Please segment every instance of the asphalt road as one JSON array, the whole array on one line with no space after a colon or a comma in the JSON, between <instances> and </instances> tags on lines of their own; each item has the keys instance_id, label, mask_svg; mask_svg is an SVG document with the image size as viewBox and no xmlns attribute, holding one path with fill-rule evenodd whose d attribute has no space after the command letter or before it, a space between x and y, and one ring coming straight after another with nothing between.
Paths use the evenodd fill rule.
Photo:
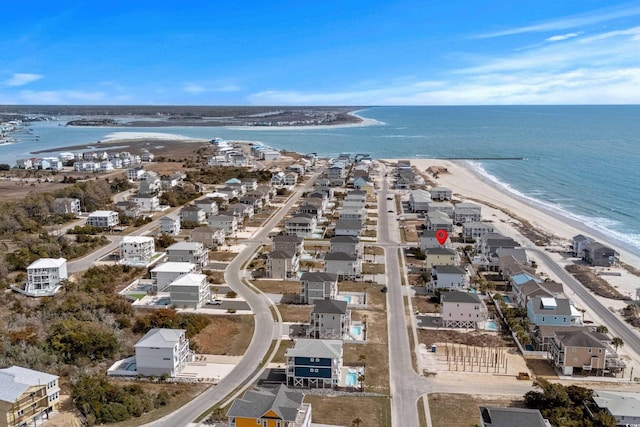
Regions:
<instances>
[{"instance_id":1,"label":"asphalt road","mask_svg":"<svg viewBox=\"0 0 640 427\"><path fill-rule=\"evenodd\" d=\"M625 347L631 348L635 353L640 354L640 339L635 331L629 325L614 314L597 299L593 295L593 294L580 283L561 266L554 261L546 252L535 247L526 246L526 250L534 252L544 259L546 266L550 269L561 279L562 283L566 284L587 306L591 310L602 319L604 323L613 335L619 337L623 340Z\"/></svg>"},{"instance_id":2,"label":"asphalt road","mask_svg":"<svg viewBox=\"0 0 640 427\"><path fill-rule=\"evenodd\" d=\"M473 394L478 392L478 384L469 384L462 375L461 381L455 383L436 377L425 377L417 374L413 368L411 354L412 350L408 336L409 332L405 314L404 293L409 291L408 287L403 288L401 280L402 274L399 263L401 252L406 245L401 244L395 201L387 201L388 189L387 179L383 179L379 195L378 218L378 242L385 249L388 290L387 295L389 370L391 397L392 427L419 427L418 406L418 399L431 393L454 393ZM515 382L511 384L493 383L489 380L482 383L482 392L488 394L511 395L520 397L531 390L531 382ZM429 418L428 426L432 425Z\"/></svg>"},{"instance_id":3,"label":"asphalt road","mask_svg":"<svg viewBox=\"0 0 640 427\"><path fill-rule=\"evenodd\" d=\"M230 373L215 386L211 387L190 402L179 409L161 419L146 425L150 426L169 427L187 426L214 405L220 402L232 393L241 384L249 385L264 369L258 369L269 349L272 341L276 336L280 336L281 327L280 323L275 322L270 311L270 301L262 294L255 293L242 282L245 272L241 267L253 257L261 242L266 240L273 227L277 225L301 196L303 192L308 191L317 177L321 174L322 168L306 184L303 188L297 188L295 192L281 208L273 214L265 224L248 243L242 252L238 254L225 270L225 282L244 299L249 305L254 314L254 333L250 345L242 359Z\"/></svg>"}]
</instances>

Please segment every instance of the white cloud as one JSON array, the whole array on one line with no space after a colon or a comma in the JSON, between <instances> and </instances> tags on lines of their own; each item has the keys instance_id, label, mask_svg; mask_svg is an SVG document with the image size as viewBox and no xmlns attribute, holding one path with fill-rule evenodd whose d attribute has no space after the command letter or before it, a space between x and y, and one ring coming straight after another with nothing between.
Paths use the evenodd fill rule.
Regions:
<instances>
[{"instance_id":1,"label":"white cloud","mask_svg":"<svg viewBox=\"0 0 640 427\"><path fill-rule=\"evenodd\" d=\"M107 99L107 95L103 92L89 92L74 90L50 91L32 91L24 90L19 93L17 97L17 103L32 104L95 104L104 103Z\"/></svg>"},{"instance_id":2,"label":"white cloud","mask_svg":"<svg viewBox=\"0 0 640 427\"><path fill-rule=\"evenodd\" d=\"M566 40L572 38L577 37L583 34L583 32L572 32L574 33L569 33L561 35L552 36L545 39L545 41L552 42L554 42Z\"/></svg>"},{"instance_id":3,"label":"white cloud","mask_svg":"<svg viewBox=\"0 0 640 427\"><path fill-rule=\"evenodd\" d=\"M595 10L588 13L564 17L531 25L503 30L491 32L479 35L477 38L492 38L534 32L554 31L563 30L610 21L615 19L633 16L640 15L640 7L636 5L623 6L625 7L606 8Z\"/></svg>"},{"instance_id":4,"label":"white cloud","mask_svg":"<svg viewBox=\"0 0 640 427\"><path fill-rule=\"evenodd\" d=\"M194 84L187 84L183 86L183 90L186 92L194 94L198 94L202 93L207 92L207 89L202 86Z\"/></svg>"},{"instance_id":5,"label":"white cloud","mask_svg":"<svg viewBox=\"0 0 640 427\"><path fill-rule=\"evenodd\" d=\"M4 84L7 86L16 87L25 85L43 78L43 75L38 74L26 73L14 73L10 78L4 81Z\"/></svg>"},{"instance_id":6,"label":"white cloud","mask_svg":"<svg viewBox=\"0 0 640 427\"><path fill-rule=\"evenodd\" d=\"M231 83L221 83L203 84L187 83L183 85L183 90L188 93L195 94L200 94L210 92L236 92L242 89L241 87L235 84Z\"/></svg>"}]
</instances>

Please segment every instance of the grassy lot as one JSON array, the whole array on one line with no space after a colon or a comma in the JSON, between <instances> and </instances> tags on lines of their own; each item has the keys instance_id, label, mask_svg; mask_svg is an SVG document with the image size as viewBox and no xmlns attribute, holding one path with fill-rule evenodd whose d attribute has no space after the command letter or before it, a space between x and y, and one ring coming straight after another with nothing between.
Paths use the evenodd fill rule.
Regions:
<instances>
[{"instance_id":1,"label":"grassy lot","mask_svg":"<svg viewBox=\"0 0 640 427\"><path fill-rule=\"evenodd\" d=\"M362 273L365 274L385 274L385 264L363 263L362 266Z\"/></svg>"},{"instance_id":2,"label":"grassy lot","mask_svg":"<svg viewBox=\"0 0 640 427\"><path fill-rule=\"evenodd\" d=\"M352 309L352 319L366 321L367 344L345 344L343 348L344 365L360 366L363 362L358 359L361 354L366 354L365 391L385 394L389 394L388 355L388 348L387 343L388 339L386 309L386 295L380 292L378 286L368 286L366 290L367 294L367 309ZM349 291L362 291L362 284L350 282L347 287Z\"/></svg>"},{"instance_id":3,"label":"grassy lot","mask_svg":"<svg viewBox=\"0 0 640 427\"><path fill-rule=\"evenodd\" d=\"M513 397L507 396L502 397L498 396L471 395L463 394L443 394L435 393L428 396L432 423L433 427L467 427L478 424L480 420L479 406L510 406L523 407L523 402L520 400L513 400Z\"/></svg>"},{"instance_id":4,"label":"grassy lot","mask_svg":"<svg viewBox=\"0 0 640 427\"><path fill-rule=\"evenodd\" d=\"M285 363L285 353L287 349L292 348L293 348L295 344L295 340L282 340L278 349L277 352L272 360L272 363Z\"/></svg>"},{"instance_id":5,"label":"grassy lot","mask_svg":"<svg viewBox=\"0 0 640 427\"><path fill-rule=\"evenodd\" d=\"M376 230L367 230L363 232L362 236L365 237L375 238L377 235Z\"/></svg>"},{"instance_id":6,"label":"grassy lot","mask_svg":"<svg viewBox=\"0 0 640 427\"><path fill-rule=\"evenodd\" d=\"M254 329L254 319L252 315L240 315L236 316L211 316L212 323L190 340L197 345L197 352L203 354L212 354L236 356L244 355L250 343Z\"/></svg>"},{"instance_id":7,"label":"grassy lot","mask_svg":"<svg viewBox=\"0 0 640 427\"><path fill-rule=\"evenodd\" d=\"M300 292L300 283L297 281L277 280L277 279L270 280L264 279L259 280L253 280L251 283L263 292L277 294L296 293L296 294Z\"/></svg>"},{"instance_id":8,"label":"grassy lot","mask_svg":"<svg viewBox=\"0 0 640 427\"><path fill-rule=\"evenodd\" d=\"M154 390L154 392L158 392L164 389L169 393L172 398L171 402L167 405L151 412L145 414L140 417L131 419L121 423L110 424L110 426L117 427L136 427L159 419L175 411L191 401L207 389L211 384L197 384L169 383L161 384L145 383L143 386L146 391Z\"/></svg>"},{"instance_id":9,"label":"grassy lot","mask_svg":"<svg viewBox=\"0 0 640 427\"><path fill-rule=\"evenodd\" d=\"M448 330L418 329L418 336L419 342L429 347L434 343L448 343L465 344L470 346L487 347L510 347L515 346L512 340L503 339L502 337L474 331L465 333L453 330Z\"/></svg>"},{"instance_id":10,"label":"grassy lot","mask_svg":"<svg viewBox=\"0 0 640 427\"><path fill-rule=\"evenodd\" d=\"M417 297L412 297L412 304L415 311L422 313L440 313L439 305L434 303L430 301L430 297L424 297L421 296Z\"/></svg>"},{"instance_id":11,"label":"grassy lot","mask_svg":"<svg viewBox=\"0 0 640 427\"><path fill-rule=\"evenodd\" d=\"M376 255L384 255L384 248L377 246L367 246L365 249L365 253L371 255L371 254Z\"/></svg>"},{"instance_id":12,"label":"grassy lot","mask_svg":"<svg viewBox=\"0 0 640 427\"><path fill-rule=\"evenodd\" d=\"M352 397L344 396L338 397L314 395L309 394L305 396L305 403L311 403L313 410L312 422L316 423L346 426L352 426L353 419L360 418L361 422L360 426L367 427L391 427L391 412L389 399L385 397Z\"/></svg>"},{"instance_id":13,"label":"grassy lot","mask_svg":"<svg viewBox=\"0 0 640 427\"><path fill-rule=\"evenodd\" d=\"M310 313L313 307L305 305L285 304L279 304L278 309L282 316L283 322L293 322L304 323L308 322Z\"/></svg>"},{"instance_id":14,"label":"grassy lot","mask_svg":"<svg viewBox=\"0 0 640 427\"><path fill-rule=\"evenodd\" d=\"M526 358L525 360L528 367L536 378L553 379L557 379L558 377L556 373L552 367L547 360L541 359Z\"/></svg>"},{"instance_id":15,"label":"grassy lot","mask_svg":"<svg viewBox=\"0 0 640 427\"><path fill-rule=\"evenodd\" d=\"M218 251L209 251L209 260L212 261L217 261L228 262L232 260L236 257L237 253L236 252Z\"/></svg>"}]
</instances>

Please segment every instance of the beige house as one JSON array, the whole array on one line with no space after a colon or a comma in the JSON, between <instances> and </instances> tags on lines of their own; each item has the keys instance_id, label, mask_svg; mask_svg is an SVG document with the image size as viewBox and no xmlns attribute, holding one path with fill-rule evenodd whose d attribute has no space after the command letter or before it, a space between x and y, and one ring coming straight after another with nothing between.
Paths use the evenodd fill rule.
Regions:
<instances>
[{"instance_id":1,"label":"beige house","mask_svg":"<svg viewBox=\"0 0 640 427\"><path fill-rule=\"evenodd\" d=\"M0 369L0 426L20 426L35 425L48 419L50 413L59 408L59 396L60 390L58 382L59 377L54 375L17 366Z\"/></svg>"},{"instance_id":2,"label":"beige house","mask_svg":"<svg viewBox=\"0 0 640 427\"><path fill-rule=\"evenodd\" d=\"M606 367L606 346L589 332L582 330L574 331L556 331L554 337L549 344L549 355L553 365L557 369L564 375L571 375L578 373L600 375Z\"/></svg>"},{"instance_id":3,"label":"beige house","mask_svg":"<svg viewBox=\"0 0 640 427\"><path fill-rule=\"evenodd\" d=\"M425 265L427 269L432 269L435 265L442 266L447 265L451 266L459 264L459 257L457 251L452 249L442 248L430 248L425 251Z\"/></svg>"},{"instance_id":4,"label":"beige house","mask_svg":"<svg viewBox=\"0 0 640 427\"><path fill-rule=\"evenodd\" d=\"M267 277L277 279L282 279L282 280L291 278L295 276L299 269L299 257L297 253L285 251L273 251L268 256L266 266L266 271Z\"/></svg>"},{"instance_id":5,"label":"beige house","mask_svg":"<svg viewBox=\"0 0 640 427\"><path fill-rule=\"evenodd\" d=\"M210 226L202 226L204 227L199 227L192 230L190 236L192 242L198 242L202 244L208 248L214 249L221 245L225 244L225 232L223 229Z\"/></svg>"}]
</instances>

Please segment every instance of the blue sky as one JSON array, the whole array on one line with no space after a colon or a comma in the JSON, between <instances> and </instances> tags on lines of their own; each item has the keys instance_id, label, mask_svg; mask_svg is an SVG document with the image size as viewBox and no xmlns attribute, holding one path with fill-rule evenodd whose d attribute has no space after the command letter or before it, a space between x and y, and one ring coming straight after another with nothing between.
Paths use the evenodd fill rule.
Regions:
<instances>
[{"instance_id":1,"label":"blue sky","mask_svg":"<svg viewBox=\"0 0 640 427\"><path fill-rule=\"evenodd\" d=\"M3 3L3 19L0 32L0 104L171 104L194 105L445 105L530 104L640 104L640 2L580 0L506 0L306 1L113 1L46 1Z\"/></svg>"}]
</instances>

